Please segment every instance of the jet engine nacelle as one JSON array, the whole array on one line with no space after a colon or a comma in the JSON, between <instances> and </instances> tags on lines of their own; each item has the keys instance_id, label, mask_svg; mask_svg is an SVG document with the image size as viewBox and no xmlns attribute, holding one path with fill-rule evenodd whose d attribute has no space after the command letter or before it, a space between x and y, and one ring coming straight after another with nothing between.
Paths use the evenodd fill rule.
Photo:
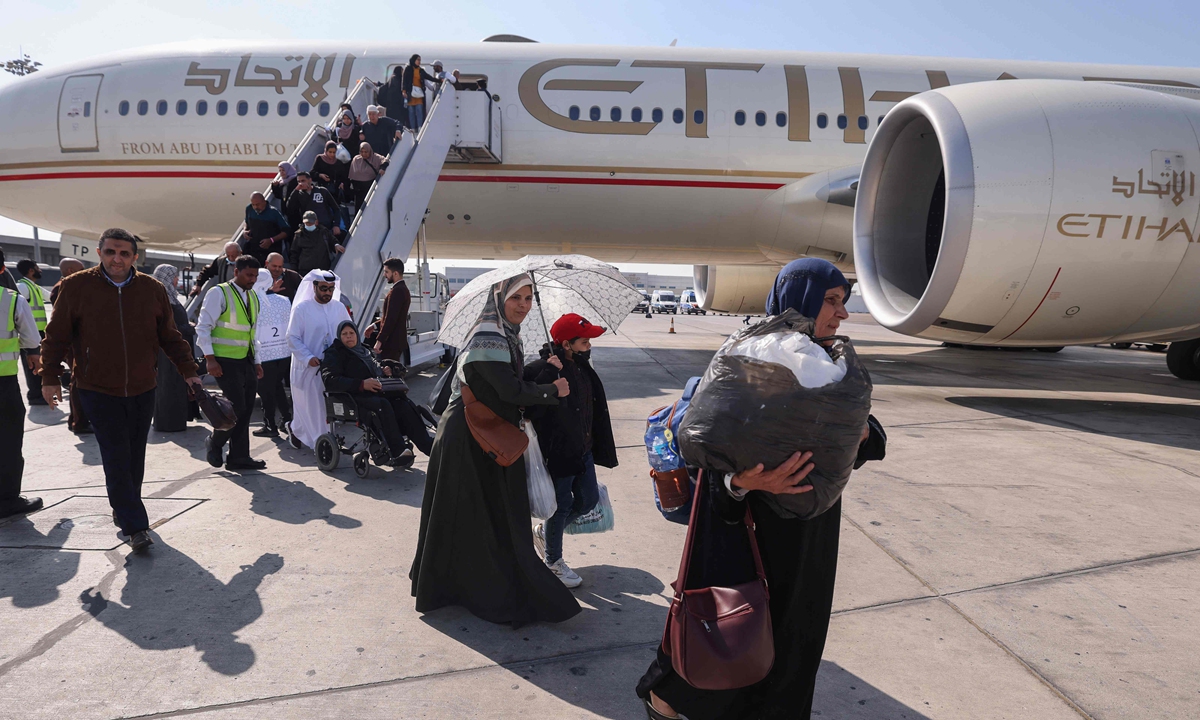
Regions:
<instances>
[{"instance_id":1,"label":"jet engine nacelle","mask_svg":"<svg viewBox=\"0 0 1200 720\"><path fill-rule=\"evenodd\" d=\"M1195 183L1200 170L1200 101L1150 89L1104 83L1049 80L1012 80L958 85L916 95L897 104L880 125L867 152L861 174L854 217L854 261L866 303L877 321L897 332L957 343L1040 346L1200 336L1200 196ZM1192 91L1162 88L1179 95Z\"/></svg>"},{"instance_id":2,"label":"jet engine nacelle","mask_svg":"<svg viewBox=\"0 0 1200 720\"><path fill-rule=\"evenodd\" d=\"M766 300L779 270L779 266L721 265L695 265L693 269L694 286L699 304L704 310L737 314L762 314L765 310Z\"/></svg>"}]
</instances>

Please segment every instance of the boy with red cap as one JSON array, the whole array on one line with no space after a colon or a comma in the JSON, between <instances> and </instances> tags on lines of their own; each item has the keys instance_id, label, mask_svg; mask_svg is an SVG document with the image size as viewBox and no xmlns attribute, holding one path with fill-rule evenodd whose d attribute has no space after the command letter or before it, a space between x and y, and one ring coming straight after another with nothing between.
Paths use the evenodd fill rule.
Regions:
<instances>
[{"instance_id":1,"label":"boy with red cap","mask_svg":"<svg viewBox=\"0 0 1200 720\"><path fill-rule=\"evenodd\" d=\"M527 408L526 416L532 419L549 472L554 481L558 505L557 512L534 530L535 546L549 567L567 587L575 588L583 581L562 559L562 540L565 527L572 521L593 509L599 499L595 466L616 467L617 459L607 403L602 383L590 363L591 340L606 331L574 313L561 316L549 330L554 346L552 355L543 349L544 358L529 364L525 370L525 379L548 384L560 377L567 379L571 392L556 405Z\"/></svg>"}]
</instances>

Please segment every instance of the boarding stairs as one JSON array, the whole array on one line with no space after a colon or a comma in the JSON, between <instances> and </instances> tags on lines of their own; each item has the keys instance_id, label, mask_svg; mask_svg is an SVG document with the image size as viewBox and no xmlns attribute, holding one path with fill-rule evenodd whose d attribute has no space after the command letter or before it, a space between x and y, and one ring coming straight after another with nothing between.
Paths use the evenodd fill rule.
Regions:
<instances>
[{"instance_id":1,"label":"boarding stairs","mask_svg":"<svg viewBox=\"0 0 1200 720\"><path fill-rule=\"evenodd\" d=\"M502 112L498 102L485 90L456 90L452 82L443 82L433 101L419 135L405 131L390 152L388 169L381 175L352 222L344 244L346 251L334 260L342 291L350 301L357 322L362 330L373 321L388 287L382 276L382 261L394 256L408 261L420 232L423 240L423 220L435 185L445 164L497 164L502 161L501 128ZM414 292L408 322L410 352L408 365L415 366L440 358L448 350L436 341L448 295L437 290L426 261L418 269L418 292ZM297 170L309 169L332 135L337 113L327 126L312 125L288 160ZM372 103L378 84L362 77L346 99L357 116L366 116L366 107ZM188 304L189 315L198 315L203 292ZM229 241L238 242L246 226L242 222ZM269 185L263 192L269 202L276 204Z\"/></svg>"}]
</instances>

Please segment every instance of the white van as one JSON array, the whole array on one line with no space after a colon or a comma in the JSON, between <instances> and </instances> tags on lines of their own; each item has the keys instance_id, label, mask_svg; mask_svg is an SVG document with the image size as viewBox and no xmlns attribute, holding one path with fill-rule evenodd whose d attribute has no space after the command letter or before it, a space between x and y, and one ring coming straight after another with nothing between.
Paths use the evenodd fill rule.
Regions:
<instances>
[{"instance_id":1,"label":"white van","mask_svg":"<svg viewBox=\"0 0 1200 720\"><path fill-rule=\"evenodd\" d=\"M651 308L653 312L660 313L677 314L678 308L676 297L673 291L655 291L652 296L651 303Z\"/></svg>"},{"instance_id":2,"label":"white van","mask_svg":"<svg viewBox=\"0 0 1200 720\"><path fill-rule=\"evenodd\" d=\"M707 313L700 305L698 301L694 290L685 290L680 297L679 311L690 315L698 313L704 315Z\"/></svg>"}]
</instances>

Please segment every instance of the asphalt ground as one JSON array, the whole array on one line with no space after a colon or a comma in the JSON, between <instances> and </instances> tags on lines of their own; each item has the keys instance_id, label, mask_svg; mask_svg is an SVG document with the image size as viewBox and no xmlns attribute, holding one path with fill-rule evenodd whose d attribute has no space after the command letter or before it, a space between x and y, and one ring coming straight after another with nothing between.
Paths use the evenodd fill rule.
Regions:
<instances>
[{"instance_id":1,"label":"asphalt ground","mask_svg":"<svg viewBox=\"0 0 1200 720\"><path fill-rule=\"evenodd\" d=\"M70 434L61 411L32 407L25 426L25 491L45 498L47 509L0 525L0 718L200 717L205 718L644 718L632 689L659 641L685 532L654 510L641 437L647 413L672 400L742 319L680 316L648 319L632 314L616 335L599 338L593 360L608 390L621 465L599 473L615 504L616 528L608 534L566 537L565 557L586 581L575 593L585 611L567 623L512 629L490 625L457 608L417 615L407 577L415 545L425 465L357 478L345 457L334 473L317 471L312 453L252 437L253 454L268 461L267 471L241 474L212 469L204 460L204 425L176 434L151 433L145 490L157 542L146 556L129 556L111 524L95 437ZM951 349L896 335L857 315L844 325L875 379L874 412L889 431L888 459L856 471L846 492L835 606L813 716L856 719L1073 718L1200 718L1200 610L1200 385L1172 378L1160 353L1071 347L1058 354ZM437 368L411 377L414 395L425 398Z\"/></svg>"}]
</instances>

